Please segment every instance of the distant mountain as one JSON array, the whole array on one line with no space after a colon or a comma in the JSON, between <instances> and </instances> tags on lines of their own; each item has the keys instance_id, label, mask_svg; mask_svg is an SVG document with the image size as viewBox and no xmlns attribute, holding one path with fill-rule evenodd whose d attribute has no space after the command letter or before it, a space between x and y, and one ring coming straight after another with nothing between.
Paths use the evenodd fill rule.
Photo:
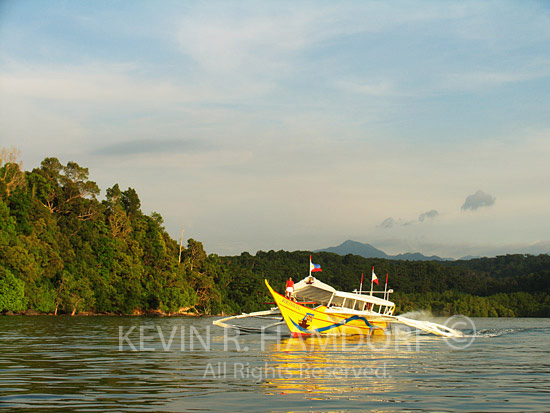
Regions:
<instances>
[{"instance_id":1,"label":"distant mountain","mask_svg":"<svg viewBox=\"0 0 550 413\"><path fill-rule=\"evenodd\" d=\"M344 255L351 254L361 256L365 258L380 258L398 260L421 261L452 261L455 259L449 258L442 258L438 256L426 256L420 253L407 253L391 256L369 244L364 244L356 241L348 240L337 246L318 250L314 252L331 252L340 255Z\"/></svg>"},{"instance_id":2,"label":"distant mountain","mask_svg":"<svg viewBox=\"0 0 550 413\"><path fill-rule=\"evenodd\" d=\"M454 259L452 258L444 258L434 255L430 256L426 256L420 253L416 252L417 253L409 253L399 254L394 256L390 256L390 259L400 260L419 261L454 261Z\"/></svg>"},{"instance_id":3,"label":"distant mountain","mask_svg":"<svg viewBox=\"0 0 550 413\"><path fill-rule=\"evenodd\" d=\"M458 261L465 261L469 260L483 258L480 256L467 255L467 256L462 257L457 260Z\"/></svg>"},{"instance_id":4,"label":"distant mountain","mask_svg":"<svg viewBox=\"0 0 550 413\"><path fill-rule=\"evenodd\" d=\"M335 253L339 255L344 255L351 254L361 256L367 258L383 258L388 259L392 258L384 252L380 250L369 244L364 244L356 241L348 240L339 245L340 246L332 247L315 251L316 252L330 252Z\"/></svg>"}]
</instances>

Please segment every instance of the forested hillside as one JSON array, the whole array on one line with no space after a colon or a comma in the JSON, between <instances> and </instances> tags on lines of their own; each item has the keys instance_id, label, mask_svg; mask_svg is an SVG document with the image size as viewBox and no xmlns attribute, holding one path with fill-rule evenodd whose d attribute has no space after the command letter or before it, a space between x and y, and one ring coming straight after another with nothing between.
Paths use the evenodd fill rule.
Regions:
<instances>
[{"instance_id":1,"label":"forested hillside","mask_svg":"<svg viewBox=\"0 0 550 413\"><path fill-rule=\"evenodd\" d=\"M385 275L389 274L388 286L396 292L391 299L397 303L397 312L425 309L441 315L463 314L473 316L535 316L550 317L550 255L533 256L509 255L501 257L480 259L473 262L459 262L451 264L439 262L413 261L401 261L381 259L368 259L353 255L342 256L331 253L322 252L314 255L316 263L321 264L322 272L316 273L316 277L340 290L349 291L359 288L361 273L365 273L365 280L370 280L370 273L373 265L380 280L380 289L384 289ZM251 286L257 286L264 276L274 285L282 289L288 276L301 279L308 274L309 252L261 251L254 256L244 253L237 257L225 257L223 261L230 261L250 270L258 280ZM495 276L490 272L491 268L496 271ZM366 289L371 289L368 282Z\"/></svg>"},{"instance_id":2,"label":"forested hillside","mask_svg":"<svg viewBox=\"0 0 550 413\"><path fill-rule=\"evenodd\" d=\"M47 158L33 171L23 171L14 149L2 151L0 159L0 312L8 313L32 310L42 313L61 314L91 313L141 314L153 312L210 314L247 312L266 308L264 302L271 301L263 282L265 277L281 292L289 275L299 280L308 274L309 252L259 251L254 256L246 252L234 257L219 257L215 254L207 255L200 242L190 239L179 257L179 244L164 230L161 214L144 215L138 195L132 187L122 190L117 183L107 190L103 201L97 200L100 190L96 184L88 179L89 170L73 162L63 165L57 158ZM512 255L490 259L452 262L401 261L381 259L368 259L353 255L342 256L326 252L314 254L314 262L321 264L322 272L316 276L339 289L350 291L358 287L362 272L368 281L373 265L382 283L389 272L389 286L397 292L392 296L401 312L425 309L444 315L460 313L475 316L550 316L550 257L546 255L534 256Z\"/></svg>"},{"instance_id":3,"label":"forested hillside","mask_svg":"<svg viewBox=\"0 0 550 413\"><path fill-rule=\"evenodd\" d=\"M164 231L162 216L154 212L149 217L141 212L139 196L133 188L122 189L116 184L106 190L105 200L101 202L96 199L100 191L96 184L88 179L88 169L73 162L62 165L57 158L46 158L39 167L29 172L21 171L20 164L16 163L15 151L3 150L0 168L0 311L22 311L31 309L44 313L73 313L81 311L130 314L153 310L168 312L189 311L212 313L233 310L220 292L220 288L227 284L227 268L221 265L216 255L207 256L200 242L189 240L179 263L179 245Z\"/></svg>"}]
</instances>

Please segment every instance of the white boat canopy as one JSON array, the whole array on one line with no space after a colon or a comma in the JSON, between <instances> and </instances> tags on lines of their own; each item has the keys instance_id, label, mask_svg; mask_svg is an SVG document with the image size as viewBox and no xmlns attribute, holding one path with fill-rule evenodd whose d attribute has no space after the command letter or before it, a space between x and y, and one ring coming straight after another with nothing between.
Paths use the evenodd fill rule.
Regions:
<instances>
[{"instance_id":1,"label":"white boat canopy","mask_svg":"<svg viewBox=\"0 0 550 413\"><path fill-rule=\"evenodd\" d=\"M394 307L395 305L392 301L369 295L345 292L338 291L329 285L322 282L314 277L307 277L294 284L294 296L300 301L314 301L319 304L328 306L328 305L342 307L346 301L348 307L352 302L361 303L370 303L376 305L387 307Z\"/></svg>"}]
</instances>

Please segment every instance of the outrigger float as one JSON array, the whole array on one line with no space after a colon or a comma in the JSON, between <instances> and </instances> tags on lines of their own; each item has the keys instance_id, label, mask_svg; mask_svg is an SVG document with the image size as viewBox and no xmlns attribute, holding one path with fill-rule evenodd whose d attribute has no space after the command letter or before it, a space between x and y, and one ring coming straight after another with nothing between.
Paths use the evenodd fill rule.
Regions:
<instances>
[{"instance_id":1,"label":"outrigger float","mask_svg":"<svg viewBox=\"0 0 550 413\"><path fill-rule=\"evenodd\" d=\"M275 301L277 308L215 320L213 324L221 327L234 329L246 333L255 333L268 332L273 328L286 323L292 337L319 335L386 335L389 331L392 324L402 324L436 335L447 337L461 337L462 333L446 326L431 322L416 320L394 315L395 303L386 299L389 295L387 291L383 291L385 298L380 298L373 295L372 287L370 294L361 291L349 292L336 291L333 287L318 280L311 275L295 284L293 298L289 299L275 291L265 279L265 283ZM273 319L277 321L261 328L230 324L228 321L246 318L262 318ZM316 307L307 307L313 303Z\"/></svg>"}]
</instances>

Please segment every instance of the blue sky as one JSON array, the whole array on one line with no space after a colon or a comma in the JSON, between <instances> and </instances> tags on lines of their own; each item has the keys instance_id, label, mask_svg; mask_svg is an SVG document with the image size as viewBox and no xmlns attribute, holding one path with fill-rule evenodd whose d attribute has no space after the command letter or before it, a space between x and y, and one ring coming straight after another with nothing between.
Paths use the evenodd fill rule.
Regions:
<instances>
[{"instance_id":1,"label":"blue sky","mask_svg":"<svg viewBox=\"0 0 550 413\"><path fill-rule=\"evenodd\" d=\"M91 176L104 191L115 183L138 190L144 212L160 211L172 236L177 239L184 220L187 236L203 241L208 251L227 255L273 249L315 249L335 245L347 239L369 242L389 253L413 251L454 257L512 252L550 252L550 4L542 1L402 2L272 2L18 1L4 0L0 5L0 146L18 146L26 170L37 166L46 156L56 156L64 163L71 160L90 168Z\"/></svg>"}]
</instances>

